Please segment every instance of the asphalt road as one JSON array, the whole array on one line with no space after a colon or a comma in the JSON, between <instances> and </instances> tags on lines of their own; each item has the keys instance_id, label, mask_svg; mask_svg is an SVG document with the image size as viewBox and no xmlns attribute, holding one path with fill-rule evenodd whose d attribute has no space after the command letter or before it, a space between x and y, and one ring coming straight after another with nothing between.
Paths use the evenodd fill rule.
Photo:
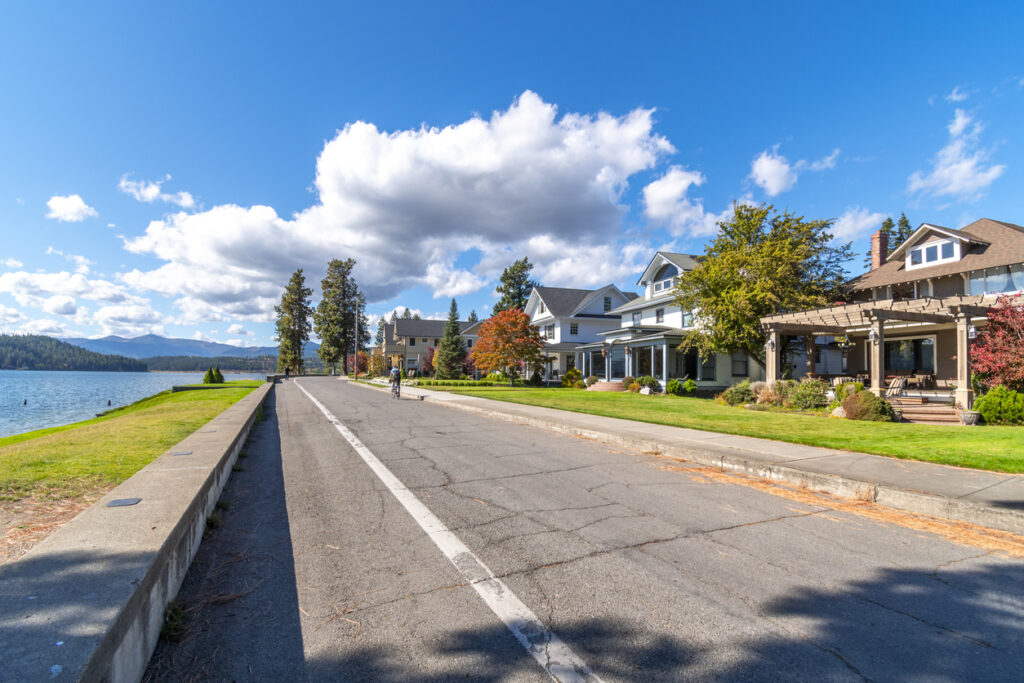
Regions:
<instances>
[{"instance_id":1,"label":"asphalt road","mask_svg":"<svg viewBox=\"0 0 1024 683\"><path fill-rule=\"evenodd\" d=\"M1024 680L1024 562L981 547L949 541L940 534L792 496L782 496L682 463L476 415L331 379L298 379L502 584L548 630L562 640L594 675L609 680ZM205 540L179 597L187 616L186 634L179 643L161 642L146 674L149 680L551 680L467 579L479 566L457 568L350 443L292 380L280 385L222 499L231 504Z\"/></svg>"}]
</instances>

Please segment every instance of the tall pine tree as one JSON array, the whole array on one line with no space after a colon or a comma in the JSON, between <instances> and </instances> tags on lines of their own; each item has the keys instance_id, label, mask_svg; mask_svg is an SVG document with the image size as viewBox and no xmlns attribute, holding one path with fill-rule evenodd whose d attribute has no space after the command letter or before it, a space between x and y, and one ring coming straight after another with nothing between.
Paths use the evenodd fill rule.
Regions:
<instances>
[{"instance_id":1,"label":"tall pine tree","mask_svg":"<svg viewBox=\"0 0 1024 683\"><path fill-rule=\"evenodd\" d=\"M894 238L890 242L890 252L904 242L913 234L914 230L911 225L909 220L902 211L899 219L898 219Z\"/></svg>"},{"instance_id":2,"label":"tall pine tree","mask_svg":"<svg viewBox=\"0 0 1024 683\"><path fill-rule=\"evenodd\" d=\"M476 310L471 310L471 311L467 319L468 323L473 323L478 322L479 319L475 311Z\"/></svg>"},{"instance_id":3,"label":"tall pine tree","mask_svg":"<svg viewBox=\"0 0 1024 683\"><path fill-rule=\"evenodd\" d=\"M365 299L353 277L353 270L357 262L350 258L345 260L333 259L328 263L326 274L321 282L322 298L313 315L315 332L322 342L318 353L322 361L334 371L339 360L343 362L344 373L348 373L348 360L355 344L355 329L357 317L359 321L360 350L370 337L364 313Z\"/></svg>"},{"instance_id":4,"label":"tall pine tree","mask_svg":"<svg viewBox=\"0 0 1024 683\"><path fill-rule=\"evenodd\" d=\"M500 284L495 288L500 297L493 308L492 315L506 310L525 309L530 293L534 287L540 286L537 281L530 279L529 275L534 265L529 263L528 258L524 258L516 261L505 269L500 278Z\"/></svg>"},{"instance_id":5,"label":"tall pine tree","mask_svg":"<svg viewBox=\"0 0 1024 683\"><path fill-rule=\"evenodd\" d=\"M305 287L305 280L301 267L294 272L285 288L280 305L275 306L277 339L279 343L278 360L278 371L289 370L301 375L303 368L302 356L304 344L308 339L311 330L310 317L312 310L310 303L311 290Z\"/></svg>"},{"instance_id":6,"label":"tall pine tree","mask_svg":"<svg viewBox=\"0 0 1024 683\"><path fill-rule=\"evenodd\" d=\"M895 224L891 217L886 217L880 227L880 231L886 235L888 239L888 250L886 256L890 255L895 247L893 243L895 236ZM864 264L864 268L868 270L872 268L872 249L869 247Z\"/></svg>"},{"instance_id":7,"label":"tall pine tree","mask_svg":"<svg viewBox=\"0 0 1024 683\"><path fill-rule=\"evenodd\" d=\"M460 325L456 301L452 299L448 318L440 341L433 360L436 379L457 379L461 376L462 366L466 356L466 350L465 343L461 335Z\"/></svg>"}]
</instances>

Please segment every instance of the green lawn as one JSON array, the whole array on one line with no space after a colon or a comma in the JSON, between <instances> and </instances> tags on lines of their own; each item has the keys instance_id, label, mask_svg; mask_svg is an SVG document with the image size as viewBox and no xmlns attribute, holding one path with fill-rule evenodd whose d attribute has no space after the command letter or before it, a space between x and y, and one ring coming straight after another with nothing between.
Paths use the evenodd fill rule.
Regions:
<instances>
[{"instance_id":1,"label":"green lawn","mask_svg":"<svg viewBox=\"0 0 1024 683\"><path fill-rule=\"evenodd\" d=\"M981 426L971 427L862 422L795 413L753 411L721 405L706 399L560 389L535 389L499 387L429 387L478 397L715 432L766 438L788 442L1012 473L1024 472L1024 427Z\"/></svg>"},{"instance_id":2,"label":"green lawn","mask_svg":"<svg viewBox=\"0 0 1024 683\"><path fill-rule=\"evenodd\" d=\"M263 382L256 380L241 380L225 384L218 391L188 391L173 393L166 391L84 422L0 438L0 499L17 500L33 494L49 497L73 497L120 483L224 410L248 394Z\"/></svg>"}]
</instances>

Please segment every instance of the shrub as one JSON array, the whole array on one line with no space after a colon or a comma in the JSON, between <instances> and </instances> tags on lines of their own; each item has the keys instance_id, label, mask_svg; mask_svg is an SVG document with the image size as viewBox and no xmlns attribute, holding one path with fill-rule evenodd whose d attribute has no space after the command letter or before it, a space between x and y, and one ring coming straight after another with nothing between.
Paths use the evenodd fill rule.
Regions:
<instances>
[{"instance_id":1,"label":"shrub","mask_svg":"<svg viewBox=\"0 0 1024 683\"><path fill-rule=\"evenodd\" d=\"M213 368L213 383L219 384L223 384L225 380L224 379L223 375L219 369L219 364Z\"/></svg>"},{"instance_id":2,"label":"shrub","mask_svg":"<svg viewBox=\"0 0 1024 683\"><path fill-rule=\"evenodd\" d=\"M852 394L845 399L842 406L848 419L874 421L893 421L894 413L890 404L885 400L868 391L861 391Z\"/></svg>"},{"instance_id":3,"label":"shrub","mask_svg":"<svg viewBox=\"0 0 1024 683\"><path fill-rule=\"evenodd\" d=\"M754 403L756 398L751 390L749 379L743 381L730 387L723 392L719 397L727 404L733 406L742 405L748 403Z\"/></svg>"},{"instance_id":4,"label":"shrub","mask_svg":"<svg viewBox=\"0 0 1024 683\"><path fill-rule=\"evenodd\" d=\"M796 408L801 409L809 409L821 407L827 405L828 401L826 395L828 387L827 383L819 379L806 378L795 386L790 396L791 405Z\"/></svg>"},{"instance_id":5,"label":"shrub","mask_svg":"<svg viewBox=\"0 0 1024 683\"><path fill-rule=\"evenodd\" d=\"M653 392L661 392L661 386L657 379L649 375L647 376L641 376L636 378L636 382L643 388L648 388Z\"/></svg>"},{"instance_id":6,"label":"shrub","mask_svg":"<svg viewBox=\"0 0 1024 683\"><path fill-rule=\"evenodd\" d=\"M996 425L1017 425L1024 424L1024 393L1020 393L1001 385L993 387L988 393L974 401L973 409L979 412L986 423Z\"/></svg>"},{"instance_id":7,"label":"shrub","mask_svg":"<svg viewBox=\"0 0 1024 683\"><path fill-rule=\"evenodd\" d=\"M211 384L215 382L212 367L210 367L206 372L201 383L206 384Z\"/></svg>"},{"instance_id":8,"label":"shrub","mask_svg":"<svg viewBox=\"0 0 1024 683\"><path fill-rule=\"evenodd\" d=\"M695 380L691 379L687 379L682 383L683 392L687 395L693 395L696 393L698 386Z\"/></svg>"},{"instance_id":9,"label":"shrub","mask_svg":"<svg viewBox=\"0 0 1024 683\"><path fill-rule=\"evenodd\" d=\"M778 380L775 385L775 390L779 398L778 405L785 407L792 407L792 395L798 383L794 380Z\"/></svg>"},{"instance_id":10,"label":"shrub","mask_svg":"<svg viewBox=\"0 0 1024 683\"><path fill-rule=\"evenodd\" d=\"M624 387L628 388L635 380L636 379L632 376L627 376L623 378L622 383Z\"/></svg>"},{"instance_id":11,"label":"shrub","mask_svg":"<svg viewBox=\"0 0 1024 683\"><path fill-rule=\"evenodd\" d=\"M629 384L627 388L630 393L637 393L641 390L641 386L638 382L634 381Z\"/></svg>"},{"instance_id":12,"label":"shrub","mask_svg":"<svg viewBox=\"0 0 1024 683\"><path fill-rule=\"evenodd\" d=\"M766 383L759 391L755 392L757 404L768 405L782 405L782 397L774 385L770 385Z\"/></svg>"},{"instance_id":13,"label":"shrub","mask_svg":"<svg viewBox=\"0 0 1024 683\"><path fill-rule=\"evenodd\" d=\"M682 395L683 391L683 387L681 382L677 379L670 379L666 386L666 393L673 395Z\"/></svg>"},{"instance_id":14,"label":"shrub","mask_svg":"<svg viewBox=\"0 0 1024 683\"><path fill-rule=\"evenodd\" d=\"M584 381L585 380L579 379L573 384L573 388L578 389L586 389L586 385Z\"/></svg>"},{"instance_id":15,"label":"shrub","mask_svg":"<svg viewBox=\"0 0 1024 683\"><path fill-rule=\"evenodd\" d=\"M585 381L587 387L591 387L600 380L597 376L590 375L592 376L587 377Z\"/></svg>"},{"instance_id":16,"label":"shrub","mask_svg":"<svg viewBox=\"0 0 1024 683\"><path fill-rule=\"evenodd\" d=\"M529 380L529 385L536 387L540 387L544 385L544 380L540 374L539 369L535 368Z\"/></svg>"},{"instance_id":17,"label":"shrub","mask_svg":"<svg viewBox=\"0 0 1024 683\"><path fill-rule=\"evenodd\" d=\"M841 404L846 398L855 393L858 393L863 390L863 383L859 382L848 382L837 386L835 392L837 401Z\"/></svg>"},{"instance_id":18,"label":"shrub","mask_svg":"<svg viewBox=\"0 0 1024 683\"><path fill-rule=\"evenodd\" d=\"M750 383L750 387L755 396L758 396L764 388L768 386L767 382L761 381L755 381Z\"/></svg>"},{"instance_id":19,"label":"shrub","mask_svg":"<svg viewBox=\"0 0 1024 683\"><path fill-rule=\"evenodd\" d=\"M577 381L582 380L582 375L581 371L575 368L570 368L563 374L561 382L563 387L573 387Z\"/></svg>"}]
</instances>

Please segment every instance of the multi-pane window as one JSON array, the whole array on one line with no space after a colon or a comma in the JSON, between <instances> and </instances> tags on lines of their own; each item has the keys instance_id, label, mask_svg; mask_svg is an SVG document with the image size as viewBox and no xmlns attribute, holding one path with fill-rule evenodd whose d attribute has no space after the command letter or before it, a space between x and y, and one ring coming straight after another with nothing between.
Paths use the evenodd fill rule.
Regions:
<instances>
[{"instance_id":1,"label":"multi-pane window","mask_svg":"<svg viewBox=\"0 0 1024 683\"><path fill-rule=\"evenodd\" d=\"M909 267L915 267L955 260L957 256L957 251L954 243L951 239L939 242L935 242L911 249L909 253Z\"/></svg>"},{"instance_id":2,"label":"multi-pane window","mask_svg":"<svg viewBox=\"0 0 1024 683\"><path fill-rule=\"evenodd\" d=\"M409 346L415 346L416 344L416 338L409 338Z\"/></svg>"},{"instance_id":3,"label":"multi-pane window","mask_svg":"<svg viewBox=\"0 0 1024 683\"><path fill-rule=\"evenodd\" d=\"M634 312L632 315L632 324L635 326L640 326L641 322L642 316L640 312Z\"/></svg>"},{"instance_id":4,"label":"multi-pane window","mask_svg":"<svg viewBox=\"0 0 1024 683\"><path fill-rule=\"evenodd\" d=\"M1009 266L1003 266L974 271L970 272L970 294L974 295L988 293L1012 292L1024 289L1024 265L1020 264Z\"/></svg>"},{"instance_id":5,"label":"multi-pane window","mask_svg":"<svg viewBox=\"0 0 1024 683\"><path fill-rule=\"evenodd\" d=\"M685 310L682 314L682 328L688 328L693 326L693 313Z\"/></svg>"},{"instance_id":6,"label":"multi-pane window","mask_svg":"<svg viewBox=\"0 0 1024 683\"><path fill-rule=\"evenodd\" d=\"M578 323L570 323L570 335L578 335L579 328Z\"/></svg>"},{"instance_id":7,"label":"multi-pane window","mask_svg":"<svg viewBox=\"0 0 1024 683\"><path fill-rule=\"evenodd\" d=\"M603 310L606 312L610 311L612 307L612 302L611 297L605 296L603 302Z\"/></svg>"},{"instance_id":8,"label":"multi-pane window","mask_svg":"<svg viewBox=\"0 0 1024 683\"><path fill-rule=\"evenodd\" d=\"M655 310L656 318L656 323L664 323L664 309L660 308Z\"/></svg>"},{"instance_id":9,"label":"multi-pane window","mask_svg":"<svg viewBox=\"0 0 1024 683\"><path fill-rule=\"evenodd\" d=\"M744 376L748 376L748 358L744 352L734 352L732 356L732 375L735 377Z\"/></svg>"},{"instance_id":10,"label":"multi-pane window","mask_svg":"<svg viewBox=\"0 0 1024 683\"><path fill-rule=\"evenodd\" d=\"M555 333L555 324L550 324L545 326L543 330L544 332L544 338L549 339L554 339Z\"/></svg>"},{"instance_id":11,"label":"multi-pane window","mask_svg":"<svg viewBox=\"0 0 1024 683\"><path fill-rule=\"evenodd\" d=\"M716 354L712 353L706 358L701 359L701 378L704 380L714 380L716 377Z\"/></svg>"}]
</instances>

